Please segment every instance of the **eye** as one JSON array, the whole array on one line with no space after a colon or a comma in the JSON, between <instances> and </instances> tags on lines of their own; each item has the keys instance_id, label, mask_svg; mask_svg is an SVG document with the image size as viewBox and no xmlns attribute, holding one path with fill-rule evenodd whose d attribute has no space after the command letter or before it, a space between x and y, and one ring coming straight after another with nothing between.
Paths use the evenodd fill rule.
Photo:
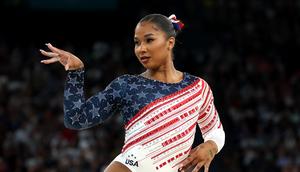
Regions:
<instances>
[{"instance_id":1,"label":"eye","mask_svg":"<svg viewBox=\"0 0 300 172\"><path fill-rule=\"evenodd\" d=\"M148 43L150 43L155 40L152 38L147 38L146 41Z\"/></svg>"},{"instance_id":2,"label":"eye","mask_svg":"<svg viewBox=\"0 0 300 172\"><path fill-rule=\"evenodd\" d=\"M134 41L134 45L137 45L135 46L139 45L139 41L135 40Z\"/></svg>"}]
</instances>

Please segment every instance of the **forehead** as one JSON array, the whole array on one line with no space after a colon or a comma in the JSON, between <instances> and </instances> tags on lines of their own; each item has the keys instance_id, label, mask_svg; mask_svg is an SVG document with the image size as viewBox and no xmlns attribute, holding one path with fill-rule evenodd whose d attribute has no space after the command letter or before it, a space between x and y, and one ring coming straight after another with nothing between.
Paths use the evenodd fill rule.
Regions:
<instances>
[{"instance_id":1,"label":"forehead","mask_svg":"<svg viewBox=\"0 0 300 172\"><path fill-rule=\"evenodd\" d=\"M138 23L135 29L135 37L142 36L147 35L145 34L149 34L151 33L155 35L158 34L162 34L162 32L160 28L155 24L151 22L140 22L142 23Z\"/></svg>"}]
</instances>

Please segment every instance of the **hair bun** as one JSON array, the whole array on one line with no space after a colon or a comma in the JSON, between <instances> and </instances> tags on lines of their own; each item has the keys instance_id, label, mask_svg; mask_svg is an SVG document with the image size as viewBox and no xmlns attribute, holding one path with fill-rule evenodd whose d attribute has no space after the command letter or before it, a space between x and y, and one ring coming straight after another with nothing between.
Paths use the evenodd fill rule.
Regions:
<instances>
[{"instance_id":1,"label":"hair bun","mask_svg":"<svg viewBox=\"0 0 300 172\"><path fill-rule=\"evenodd\" d=\"M183 29L184 25L184 23L183 23L179 20L176 18L175 14L173 14L169 16L169 20L172 22L173 26L176 31L181 31Z\"/></svg>"}]
</instances>

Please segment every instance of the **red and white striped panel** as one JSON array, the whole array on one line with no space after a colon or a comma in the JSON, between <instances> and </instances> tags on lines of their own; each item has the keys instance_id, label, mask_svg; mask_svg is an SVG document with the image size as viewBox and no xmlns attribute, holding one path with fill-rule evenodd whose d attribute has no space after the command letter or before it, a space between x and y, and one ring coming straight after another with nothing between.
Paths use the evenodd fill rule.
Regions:
<instances>
[{"instance_id":1,"label":"red and white striped panel","mask_svg":"<svg viewBox=\"0 0 300 172\"><path fill-rule=\"evenodd\" d=\"M198 121L197 121L202 133L202 136L205 137L208 133L214 129L218 129L218 128L222 127L222 124L219 117L218 113L214 104L214 101L213 94L208 85L207 87L208 89L203 92L204 94L204 98L205 100L201 107L199 116Z\"/></svg>"},{"instance_id":2,"label":"red and white striped panel","mask_svg":"<svg viewBox=\"0 0 300 172\"><path fill-rule=\"evenodd\" d=\"M213 106L208 103L210 100L207 93L210 89L206 82L200 79L189 86L173 94L161 98L151 103L138 112L125 126L126 132L125 139L125 143L121 152L124 153L138 145L143 147L148 153L145 158L151 157L155 166L158 170L162 168L167 164L173 167L186 158L191 148L194 138L197 121L202 120L200 112L205 107L209 107L211 108L206 108L209 113L214 110ZM211 118L202 121L212 121L215 118L208 116ZM209 124L213 125L208 122L205 123ZM209 131L209 128L205 130Z\"/></svg>"}]
</instances>

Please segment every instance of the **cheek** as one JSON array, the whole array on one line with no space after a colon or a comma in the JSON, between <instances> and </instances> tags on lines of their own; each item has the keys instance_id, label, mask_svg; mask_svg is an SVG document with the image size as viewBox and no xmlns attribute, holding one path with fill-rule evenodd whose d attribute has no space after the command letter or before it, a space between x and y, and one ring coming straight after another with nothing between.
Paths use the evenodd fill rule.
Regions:
<instances>
[{"instance_id":1,"label":"cheek","mask_svg":"<svg viewBox=\"0 0 300 172\"><path fill-rule=\"evenodd\" d=\"M161 45L156 47L156 51L155 51L157 55L161 57L161 58L165 58L165 57L168 53L168 52L167 48L165 44L161 44Z\"/></svg>"},{"instance_id":2,"label":"cheek","mask_svg":"<svg viewBox=\"0 0 300 172\"><path fill-rule=\"evenodd\" d=\"M138 49L134 48L134 52L137 57L137 50Z\"/></svg>"},{"instance_id":3,"label":"cheek","mask_svg":"<svg viewBox=\"0 0 300 172\"><path fill-rule=\"evenodd\" d=\"M158 43L153 46L152 45L152 50L157 53L160 54L168 53L167 52L167 47L165 42L162 41Z\"/></svg>"}]
</instances>

